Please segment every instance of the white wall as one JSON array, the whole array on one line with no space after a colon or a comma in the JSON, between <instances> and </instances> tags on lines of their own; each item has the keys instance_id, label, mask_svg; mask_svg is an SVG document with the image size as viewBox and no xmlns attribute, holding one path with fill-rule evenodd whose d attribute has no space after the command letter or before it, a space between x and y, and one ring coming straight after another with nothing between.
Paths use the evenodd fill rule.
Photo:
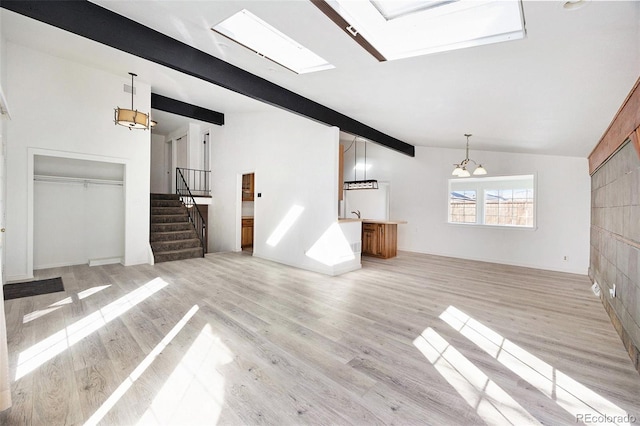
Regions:
<instances>
[{"instance_id":1,"label":"white wall","mask_svg":"<svg viewBox=\"0 0 640 426\"><path fill-rule=\"evenodd\" d=\"M484 165L492 176L523 174L537 174L537 230L531 230L453 225L447 223L448 207L447 183L454 165L464 157L464 150L416 147L416 158L410 158L370 142L367 152L367 163L372 165L367 174L368 178L390 182L391 190L390 218L407 220L408 224L398 226L398 246L402 250L584 274L587 273L589 257L590 186L587 159L579 158L478 151L472 151L471 157ZM345 177L353 177L353 149L345 155ZM359 147L358 158L362 155Z\"/></svg>"},{"instance_id":2,"label":"white wall","mask_svg":"<svg viewBox=\"0 0 640 426\"><path fill-rule=\"evenodd\" d=\"M189 151L189 168L193 169L204 170L204 164L203 151L204 153L203 135L206 130L199 124L190 122L188 129Z\"/></svg>"},{"instance_id":3,"label":"white wall","mask_svg":"<svg viewBox=\"0 0 640 426\"><path fill-rule=\"evenodd\" d=\"M132 131L113 124L113 111L116 106L126 107L130 102L130 94L124 92L123 85L131 82L127 72L136 70L122 70L122 75L114 75L70 61L7 42L6 69L6 94L11 103L12 120L7 126L7 225L6 240L7 262L7 279L27 279L32 276L33 262L33 179L33 156L28 153L36 149L44 149L68 157L125 164L125 231L124 264L129 265L149 262L149 209L150 131ZM144 75L136 79L135 108L144 111L150 111L150 86L144 83Z\"/></svg>"},{"instance_id":4,"label":"white wall","mask_svg":"<svg viewBox=\"0 0 640 426\"><path fill-rule=\"evenodd\" d=\"M150 189L150 193L167 193L171 190L168 187L169 179L166 173L166 157L165 159L166 143L165 136L161 135L157 135L152 133L151 138Z\"/></svg>"},{"instance_id":5,"label":"white wall","mask_svg":"<svg viewBox=\"0 0 640 426\"><path fill-rule=\"evenodd\" d=\"M8 364L8 355L3 295L0 291L0 412L11 406L11 395L10 380ZM6 127L3 122L4 118L0 118L0 159L0 226L4 228L5 196L5 180L6 176L4 164L4 151L5 131ZM5 87L5 44L0 30L0 86ZM0 232L0 286L4 284L5 280L4 261L5 256L4 243L4 234Z\"/></svg>"},{"instance_id":6,"label":"white wall","mask_svg":"<svg viewBox=\"0 0 640 426\"><path fill-rule=\"evenodd\" d=\"M218 131L212 134L212 186L214 200L210 212L210 251L240 251L241 205L241 174L255 171L254 234L253 255L302 268L331 274L333 268L309 257L305 253L337 220L337 202L338 130L274 108L268 113L225 114L225 125ZM267 241L281 222L296 205L303 211L284 234L278 244L271 246Z\"/></svg>"}]
</instances>

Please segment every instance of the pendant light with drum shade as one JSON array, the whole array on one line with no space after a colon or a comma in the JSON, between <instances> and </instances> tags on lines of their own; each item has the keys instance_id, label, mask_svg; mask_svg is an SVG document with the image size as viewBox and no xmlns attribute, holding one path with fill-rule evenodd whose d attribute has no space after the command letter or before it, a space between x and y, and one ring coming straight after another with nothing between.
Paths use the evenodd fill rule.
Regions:
<instances>
[{"instance_id":1,"label":"pendant light with drum shade","mask_svg":"<svg viewBox=\"0 0 640 426\"><path fill-rule=\"evenodd\" d=\"M131 109L126 109L117 107L115 110L114 120L115 124L121 125L130 129L143 129L145 130L149 128L149 115L134 109L134 105L133 100L135 89L134 90L133 80L137 75L130 72L132 82L131 87Z\"/></svg>"},{"instance_id":2,"label":"pendant light with drum shade","mask_svg":"<svg viewBox=\"0 0 640 426\"><path fill-rule=\"evenodd\" d=\"M465 159L458 164L454 164L455 167L452 173L453 176L462 177L468 177L472 174L466 168L469 162L476 164L477 166L473 172L473 175L486 175L487 171L482 165L469 158L469 138L473 134L464 134L467 140L466 145L466 155Z\"/></svg>"}]
</instances>

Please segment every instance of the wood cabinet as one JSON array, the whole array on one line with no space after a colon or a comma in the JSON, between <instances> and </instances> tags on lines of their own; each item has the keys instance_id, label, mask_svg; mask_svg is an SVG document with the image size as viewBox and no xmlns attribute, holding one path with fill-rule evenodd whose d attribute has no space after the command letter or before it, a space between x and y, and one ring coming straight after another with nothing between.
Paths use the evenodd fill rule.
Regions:
<instances>
[{"instance_id":1,"label":"wood cabinet","mask_svg":"<svg viewBox=\"0 0 640 426\"><path fill-rule=\"evenodd\" d=\"M241 247L243 248L253 246L253 240L254 218L242 218L241 239Z\"/></svg>"},{"instance_id":2,"label":"wood cabinet","mask_svg":"<svg viewBox=\"0 0 640 426\"><path fill-rule=\"evenodd\" d=\"M246 174L242 176L242 201L254 201L254 191L255 177L254 173L249 173L251 174Z\"/></svg>"},{"instance_id":3,"label":"wood cabinet","mask_svg":"<svg viewBox=\"0 0 640 426\"><path fill-rule=\"evenodd\" d=\"M366 255L384 258L389 258L397 256L397 224L376 223L362 222L362 247L361 254Z\"/></svg>"}]
</instances>

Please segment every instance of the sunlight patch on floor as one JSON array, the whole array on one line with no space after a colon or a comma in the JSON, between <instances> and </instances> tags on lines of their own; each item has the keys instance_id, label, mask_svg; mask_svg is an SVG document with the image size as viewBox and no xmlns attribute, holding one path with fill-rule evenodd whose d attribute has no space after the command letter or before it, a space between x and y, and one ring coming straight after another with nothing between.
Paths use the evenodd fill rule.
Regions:
<instances>
[{"instance_id":1,"label":"sunlight patch on floor","mask_svg":"<svg viewBox=\"0 0 640 426\"><path fill-rule=\"evenodd\" d=\"M91 314L71 324L64 329L46 338L20 353L15 378L17 380L31 372L103 326L124 313L169 284L165 281L158 277Z\"/></svg>"},{"instance_id":2,"label":"sunlight patch on floor","mask_svg":"<svg viewBox=\"0 0 640 426\"><path fill-rule=\"evenodd\" d=\"M342 263L351 261L355 259L351 246L348 241L338 223L333 223L322 235L306 253L307 256L327 266L334 266Z\"/></svg>"},{"instance_id":3,"label":"sunlight patch on floor","mask_svg":"<svg viewBox=\"0 0 640 426\"><path fill-rule=\"evenodd\" d=\"M440 316L441 319L507 368L528 382L576 418L587 415L597 417L602 415L624 419L629 417L626 411L611 402L598 394L502 336L469 316L453 306L449 306ZM617 424L630 424L626 422Z\"/></svg>"},{"instance_id":4,"label":"sunlight patch on floor","mask_svg":"<svg viewBox=\"0 0 640 426\"><path fill-rule=\"evenodd\" d=\"M531 425L540 424L530 414L476 366L453 347L432 328L427 328L422 334L415 339L413 343L431 363L442 376L465 400L488 425Z\"/></svg>"},{"instance_id":5,"label":"sunlight patch on floor","mask_svg":"<svg viewBox=\"0 0 640 426\"><path fill-rule=\"evenodd\" d=\"M195 314L199 309L199 305L194 305L154 348L133 371L119 386L101 406L85 423L85 426L93 425L97 425L122 397L134 383L146 370L164 349L183 328L186 324Z\"/></svg>"},{"instance_id":6,"label":"sunlight patch on floor","mask_svg":"<svg viewBox=\"0 0 640 426\"><path fill-rule=\"evenodd\" d=\"M66 305L73 303L73 296L67 297L57 302L53 303L46 308L32 312L23 316L23 324L30 322L46 315ZM79 300L81 300L106 288L110 287L110 285L94 287L79 292L77 296Z\"/></svg>"},{"instance_id":7,"label":"sunlight patch on floor","mask_svg":"<svg viewBox=\"0 0 640 426\"><path fill-rule=\"evenodd\" d=\"M189 425L208 424L214 425L219 418L224 400L224 390L225 382L224 377L217 368L233 360L233 354L221 340L218 336L213 333L211 326L207 323L203 328L157 394L151 405L139 420L138 424L150 424L154 425L179 424Z\"/></svg>"}]
</instances>

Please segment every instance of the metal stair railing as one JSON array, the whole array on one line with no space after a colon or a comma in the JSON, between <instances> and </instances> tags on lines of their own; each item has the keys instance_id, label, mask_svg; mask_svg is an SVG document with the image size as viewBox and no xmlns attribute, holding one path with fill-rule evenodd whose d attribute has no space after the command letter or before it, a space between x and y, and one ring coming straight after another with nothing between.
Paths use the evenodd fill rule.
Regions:
<instances>
[{"instance_id":1,"label":"metal stair railing","mask_svg":"<svg viewBox=\"0 0 640 426\"><path fill-rule=\"evenodd\" d=\"M204 170L184 168L176 168L181 172L184 179L192 194L196 196L202 196L209 197L211 192L209 187L210 183L210 170Z\"/></svg>"},{"instance_id":2,"label":"metal stair railing","mask_svg":"<svg viewBox=\"0 0 640 426\"><path fill-rule=\"evenodd\" d=\"M176 194L180 196L182 202L187 208L189 219L197 233L203 249L203 257L207 250L205 242L206 232L206 224L202 215L199 210L192 193L182 172L182 168L176 168Z\"/></svg>"}]
</instances>

